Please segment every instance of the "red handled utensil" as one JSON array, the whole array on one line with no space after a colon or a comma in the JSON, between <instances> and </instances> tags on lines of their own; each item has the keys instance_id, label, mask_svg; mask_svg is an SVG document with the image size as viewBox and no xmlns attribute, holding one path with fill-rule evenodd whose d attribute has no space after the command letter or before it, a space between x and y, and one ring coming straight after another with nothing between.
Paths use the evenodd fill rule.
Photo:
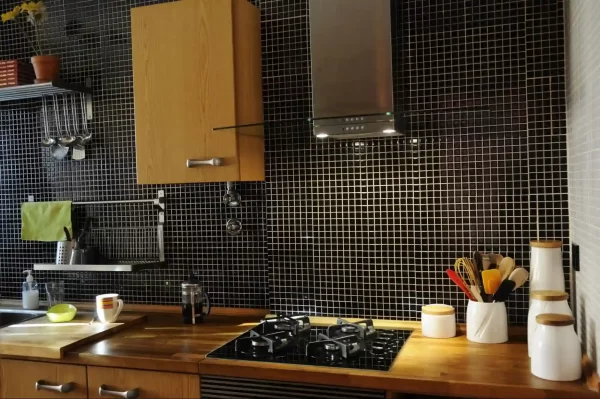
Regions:
<instances>
[{"instance_id":1,"label":"red handled utensil","mask_svg":"<svg viewBox=\"0 0 600 399\"><path fill-rule=\"evenodd\" d=\"M460 278L456 272L450 269L446 269L446 272L449 278L463 291L470 300L475 301L477 301L476 300L466 286L462 279Z\"/></svg>"}]
</instances>

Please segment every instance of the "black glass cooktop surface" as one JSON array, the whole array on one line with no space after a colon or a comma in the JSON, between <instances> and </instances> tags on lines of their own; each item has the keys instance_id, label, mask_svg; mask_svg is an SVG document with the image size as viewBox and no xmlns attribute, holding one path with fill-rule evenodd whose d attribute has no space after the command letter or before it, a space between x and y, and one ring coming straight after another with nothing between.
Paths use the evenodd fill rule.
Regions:
<instances>
[{"instance_id":1,"label":"black glass cooktop surface","mask_svg":"<svg viewBox=\"0 0 600 399\"><path fill-rule=\"evenodd\" d=\"M298 336L292 337L286 337L284 332L279 332L272 338L275 342L273 353L269 353L260 340L256 340L252 338L261 334L260 325L206 355L211 358L304 365L372 370L388 371L402 347L411 334L413 330L377 330L367 339L356 341L351 337L342 337L342 341L347 343L346 347L355 349L345 349L344 354L327 341L327 327L313 327Z\"/></svg>"}]
</instances>

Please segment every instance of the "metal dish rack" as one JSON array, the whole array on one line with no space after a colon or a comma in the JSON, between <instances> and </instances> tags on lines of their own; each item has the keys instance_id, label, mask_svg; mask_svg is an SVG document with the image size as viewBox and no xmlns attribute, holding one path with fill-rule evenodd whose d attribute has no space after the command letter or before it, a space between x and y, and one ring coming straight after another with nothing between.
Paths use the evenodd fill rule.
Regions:
<instances>
[{"instance_id":1,"label":"metal dish rack","mask_svg":"<svg viewBox=\"0 0 600 399\"><path fill-rule=\"evenodd\" d=\"M46 264L34 264L34 270L57 271L94 271L133 272L166 266L164 232L166 203L164 190L159 190L156 198L144 200L89 201L79 202L72 202L73 206L90 205L150 204L158 210L157 225L153 227L112 226L107 228L91 229L88 240L99 247L101 253L109 258L120 260L114 264L98 265L68 265ZM132 245L132 241L139 244ZM151 259L147 255L151 253Z\"/></svg>"}]
</instances>

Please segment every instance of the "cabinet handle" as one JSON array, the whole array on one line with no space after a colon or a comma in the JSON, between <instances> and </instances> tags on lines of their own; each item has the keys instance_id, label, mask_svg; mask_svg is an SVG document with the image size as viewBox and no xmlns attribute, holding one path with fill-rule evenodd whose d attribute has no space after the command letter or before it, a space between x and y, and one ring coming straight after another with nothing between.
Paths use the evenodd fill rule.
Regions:
<instances>
[{"instance_id":1,"label":"cabinet handle","mask_svg":"<svg viewBox=\"0 0 600 399\"><path fill-rule=\"evenodd\" d=\"M56 391L54 392L67 393L73 391L75 388L75 384L72 382L60 385L47 385L45 381L43 380L39 380L35 383L35 387L37 391L41 390Z\"/></svg>"},{"instance_id":2,"label":"cabinet handle","mask_svg":"<svg viewBox=\"0 0 600 399\"><path fill-rule=\"evenodd\" d=\"M139 389L137 388L122 392L108 390L106 385L102 384L99 388L99 395L102 396L104 395L109 396L120 397L126 399L136 399L139 395Z\"/></svg>"},{"instance_id":3,"label":"cabinet handle","mask_svg":"<svg viewBox=\"0 0 600 399\"><path fill-rule=\"evenodd\" d=\"M225 163L224 162L222 158L211 158L213 159L204 160L200 160L188 159L185 165L189 168L193 167L206 165L211 166L221 166Z\"/></svg>"}]
</instances>

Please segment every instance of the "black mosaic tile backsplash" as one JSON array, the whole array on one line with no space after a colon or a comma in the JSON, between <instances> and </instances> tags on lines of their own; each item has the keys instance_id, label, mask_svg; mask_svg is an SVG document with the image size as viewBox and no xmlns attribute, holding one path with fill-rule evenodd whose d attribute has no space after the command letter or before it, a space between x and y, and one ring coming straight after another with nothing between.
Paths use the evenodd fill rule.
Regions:
<instances>
[{"instance_id":1,"label":"black mosaic tile backsplash","mask_svg":"<svg viewBox=\"0 0 600 399\"><path fill-rule=\"evenodd\" d=\"M476 250L507 253L527 268L529 239L539 237L568 240L564 90L563 5L561 0L466 0L392 0L394 80L396 112L405 111L409 127L407 137L336 142L315 139L307 122L298 121L311 115L311 90L307 0L255 0L262 12L264 111L270 123L266 128L266 182L237 184L244 200L241 208L226 208L220 203L226 184L136 185L129 17L129 8L159 1L48 0L51 22L45 36L63 60L63 77L76 83L92 77L94 94L93 138L86 161L54 161L40 145L40 101L31 100L0 105L0 130L5 142L0 148L1 294L9 298L20 298L21 272L33 263L53 261L55 245L20 242L19 205L31 194L38 200L70 199L87 200L154 198L158 189L165 189L168 203L165 237L168 268L137 274L97 273L37 273L38 280L65 278L71 300L91 300L96 293L118 290L127 302L167 304L179 303L178 283L192 271L201 277L218 306L267 307L274 311L331 315L418 319L421 304L444 302L458 306L460 320L464 319L465 299L443 274L456 258ZM156 213L147 207L85 207L83 212L94 215L99 245L113 251L145 252L154 249L148 229L154 226ZM14 25L0 25L0 58L26 58L31 53ZM508 305L511 323L525 323L528 298L524 289L513 295ZM233 216L243 220L245 232L233 238L225 234L225 221ZM116 230L123 241L117 249L103 237ZM1 0L4 10L15 4ZM564 260L567 267L568 249L565 245Z\"/></svg>"}]
</instances>

